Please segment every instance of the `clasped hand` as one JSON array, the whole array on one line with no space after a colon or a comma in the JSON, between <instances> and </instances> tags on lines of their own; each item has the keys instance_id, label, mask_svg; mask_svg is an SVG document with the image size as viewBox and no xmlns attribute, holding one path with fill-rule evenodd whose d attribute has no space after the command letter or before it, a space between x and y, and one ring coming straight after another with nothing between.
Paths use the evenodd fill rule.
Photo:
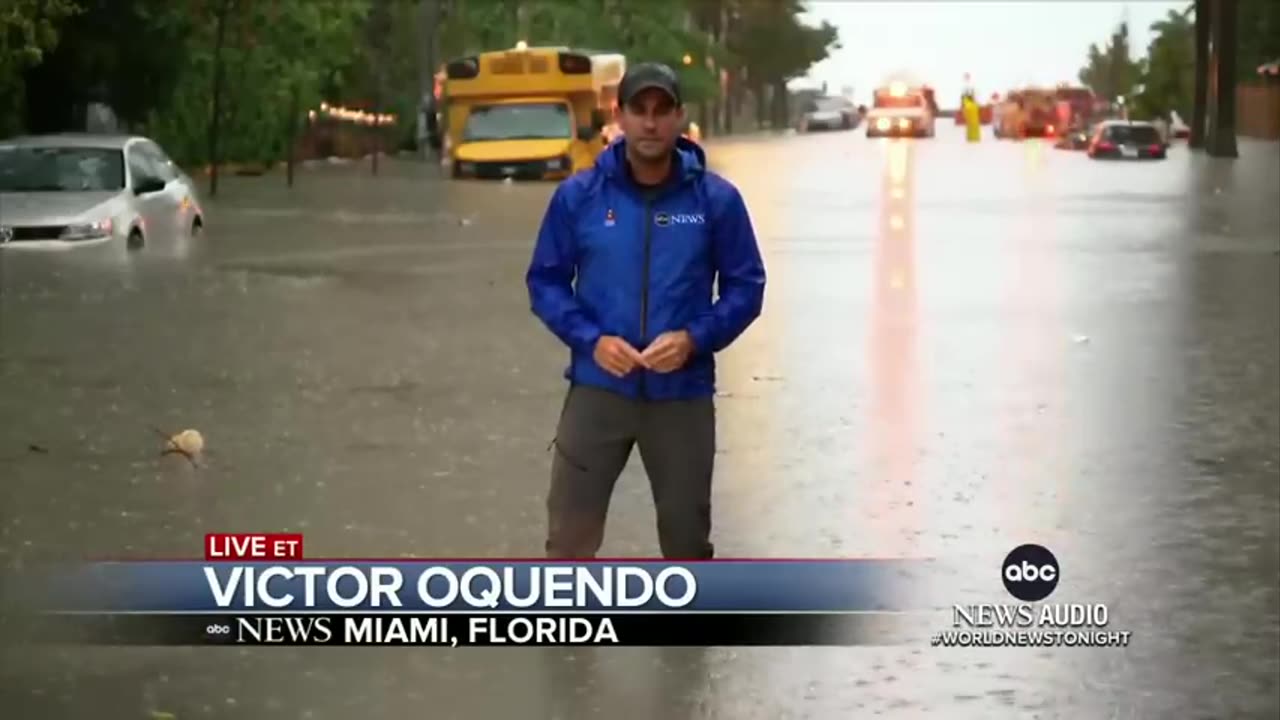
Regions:
<instances>
[{"instance_id":1,"label":"clasped hand","mask_svg":"<svg viewBox=\"0 0 1280 720\"><path fill-rule=\"evenodd\" d=\"M637 368L641 367L660 373L669 373L683 366L687 361L693 350L693 341L687 330L663 332L646 348L642 351L637 350L625 340L616 336L602 336L597 342L594 352L594 359L599 365L616 377L623 377Z\"/></svg>"}]
</instances>

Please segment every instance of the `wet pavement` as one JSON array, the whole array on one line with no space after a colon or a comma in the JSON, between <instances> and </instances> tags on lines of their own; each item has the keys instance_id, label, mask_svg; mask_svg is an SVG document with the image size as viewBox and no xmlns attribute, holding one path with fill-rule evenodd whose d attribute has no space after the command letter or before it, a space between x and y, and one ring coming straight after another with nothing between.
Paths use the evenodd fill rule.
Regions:
<instances>
[{"instance_id":1,"label":"wet pavement","mask_svg":"<svg viewBox=\"0 0 1280 720\"><path fill-rule=\"evenodd\" d=\"M967 143L947 125L932 142L869 141L859 133L744 137L710 144L711 162L745 192L770 270L764 317L721 359L715 543L726 557L940 556L970 570L944 579L958 602L1011 601L996 578L1000 561L1014 545L1035 541L1055 551L1065 575L1052 601L1109 603L1113 627L1134 632L1130 649L932 649L925 646L829 649L314 649L105 649L5 654L0 669L0 714L7 718L143 718L156 709L181 718L525 717L530 718L1274 718L1280 705L1280 426L1280 150L1242 139L1239 161L1213 160L1176 147L1164 164L1101 163L1039 143ZM196 556L205 531L303 531L310 556L534 556L541 546L549 443L562 394L563 351L528 312L522 275L550 185L449 182L413 162L386 162L374 178L366 165L308 169L290 191L280 177L227 180L200 241L151 247L141 254L0 252L0 563L11 568L50 558ZM616 493L604 555L656 554L649 488L635 457ZM205 469L158 456L156 431L198 427L210 446ZM945 614L921 624L944 630Z\"/></svg>"}]
</instances>

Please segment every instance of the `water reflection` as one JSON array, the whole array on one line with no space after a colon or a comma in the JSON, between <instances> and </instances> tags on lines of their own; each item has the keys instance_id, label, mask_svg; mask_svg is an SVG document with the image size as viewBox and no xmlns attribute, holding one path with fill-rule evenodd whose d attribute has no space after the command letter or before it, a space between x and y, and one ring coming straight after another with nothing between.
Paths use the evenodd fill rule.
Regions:
<instances>
[{"instance_id":1,"label":"water reflection","mask_svg":"<svg viewBox=\"0 0 1280 720\"><path fill-rule=\"evenodd\" d=\"M919 370L917 356L918 311L917 304L914 211L913 142L891 141L884 145L886 165L882 182L878 232L874 240L873 291L867 338L869 377L866 385L871 397L866 424L871 434L869 455L872 465L867 484L877 536L885 552L900 555L920 554L922 497L916 470L919 441Z\"/></svg>"},{"instance_id":2,"label":"water reflection","mask_svg":"<svg viewBox=\"0 0 1280 720\"><path fill-rule=\"evenodd\" d=\"M1070 329L1062 326L1059 319L1061 276L1068 260L1061 254L1062 231L1057 220L1054 173L1049 171L1046 144L1034 139L1023 143L1025 163L1021 177L1026 196L997 249L1004 257L997 344L993 348L991 386L1008 421L999 424L999 461L988 464L992 490L988 499L1005 548L1033 540L1057 548L1053 515L1037 509L1050 508L1070 490L1062 480L1070 474L1061 445L1072 440L1063 427L1066 381L1063 364Z\"/></svg>"}]
</instances>

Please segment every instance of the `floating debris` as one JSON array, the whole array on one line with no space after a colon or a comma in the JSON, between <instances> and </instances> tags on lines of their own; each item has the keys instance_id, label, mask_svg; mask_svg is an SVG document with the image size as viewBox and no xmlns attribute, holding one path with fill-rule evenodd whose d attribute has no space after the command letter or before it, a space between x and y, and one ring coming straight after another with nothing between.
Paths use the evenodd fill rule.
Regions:
<instances>
[{"instance_id":1,"label":"floating debris","mask_svg":"<svg viewBox=\"0 0 1280 720\"><path fill-rule=\"evenodd\" d=\"M204 438L198 430L192 429L187 429L175 434L169 434L157 428L152 428L159 434L166 439L166 444L161 453L161 457L173 454L183 455L195 468L199 465L198 460L204 449Z\"/></svg>"}]
</instances>

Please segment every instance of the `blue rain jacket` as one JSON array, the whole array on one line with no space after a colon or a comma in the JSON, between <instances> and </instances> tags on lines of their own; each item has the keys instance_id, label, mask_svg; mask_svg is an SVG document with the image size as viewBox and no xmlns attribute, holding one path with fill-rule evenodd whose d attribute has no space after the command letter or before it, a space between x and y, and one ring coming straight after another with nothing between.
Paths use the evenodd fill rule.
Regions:
<instances>
[{"instance_id":1,"label":"blue rain jacket","mask_svg":"<svg viewBox=\"0 0 1280 720\"><path fill-rule=\"evenodd\" d=\"M573 383L597 387L633 398L657 400L686 399L712 395L715 390L715 353L727 347L761 314L766 272L749 215L738 189L705 167L705 154L698 145L684 138L678 139L672 180L647 199L645 189L634 183L626 167L625 138L613 142L598 158L594 167L568 178L556 189L541 226L526 277L532 312L570 348L570 363L564 376ZM594 345L602 335L617 335L642 352L661 332L688 329L696 349L685 366L666 374L639 368L621 379L610 374L593 360Z\"/></svg>"}]
</instances>

